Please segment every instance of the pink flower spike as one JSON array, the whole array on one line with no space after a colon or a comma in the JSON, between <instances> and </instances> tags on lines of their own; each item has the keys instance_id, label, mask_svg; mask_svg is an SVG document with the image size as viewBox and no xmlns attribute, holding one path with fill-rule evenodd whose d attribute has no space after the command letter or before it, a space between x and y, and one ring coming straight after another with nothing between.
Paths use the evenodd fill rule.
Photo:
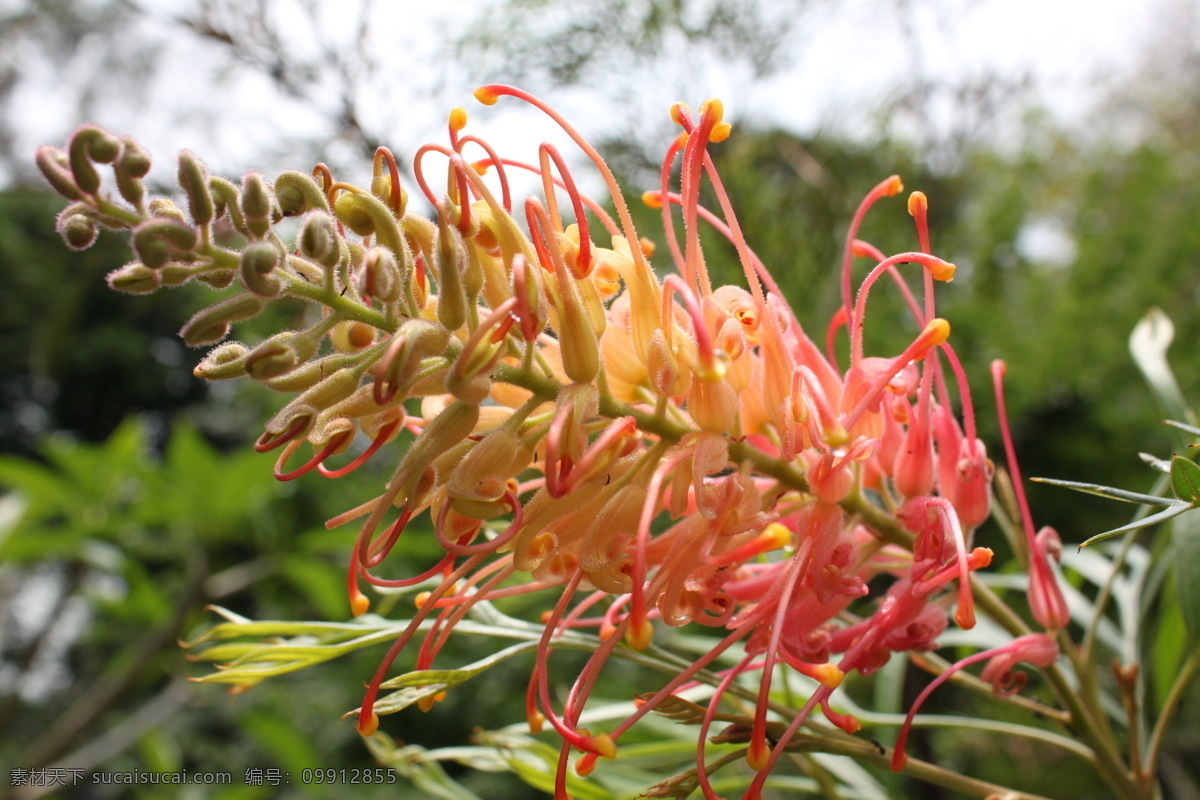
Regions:
<instances>
[{"instance_id":1,"label":"pink flower spike","mask_svg":"<svg viewBox=\"0 0 1200 800\"><path fill-rule=\"evenodd\" d=\"M961 669L986 660L991 660L980 675L983 680L991 682L997 694L1016 691L1025 682L1023 673L1019 679L1013 676L1011 670L1019 663L1023 661L1039 668L1046 668L1053 664L1058 655L1058 647L1052 638L1044 634L1029 634L1018 638L1003 646L971 655L955 663L931 682L920 694L910 708L897 740L890 768L897 772L903 770L907 762L905 751L907 737L916 714L923 703L934 690Z\"/></svg>"},{"instance_id":2,"label":"pink flower spike","mask_svg":"<svg viewBox=\"0 0 1200 800\"><path fill-rule=\"evenodd\" d=\"M1058 537L1053 531L1043 536L1035 536L1033 521L1024 489L1007 415L1003 387L1003 377L1006 371L1005 362L996 359L991 366L999 420L1008 463L1027 541L1029 553L1029 598L1031 611L1038 623L1051 632L1060 630L1068 624L1070 617L1057 575L1048 562L1048 554ZM1057 547L1061 551L1061 541Z\"/></svg>"}]
</instances>

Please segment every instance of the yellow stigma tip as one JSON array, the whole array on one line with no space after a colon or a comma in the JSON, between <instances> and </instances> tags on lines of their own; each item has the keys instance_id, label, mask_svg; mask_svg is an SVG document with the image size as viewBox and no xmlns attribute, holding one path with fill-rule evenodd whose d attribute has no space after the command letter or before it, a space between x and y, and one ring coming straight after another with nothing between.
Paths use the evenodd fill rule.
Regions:
<instances>
[{"instance_id":1,"label":"yellow stigma tip","mask_svg":"<svg viewBox=\"0 0 1200 800\"><path fill-rule=\"evenodd\" d=\"M369 717L365 719L360 718L358 728L360 735L367 737L372 736L377 730L379 726L379 718L376 713L371 712Z\"/></svg>"},{"instance_id":2,"label":"yellow stigma tip","mask_svg":"<svg viewBox=\"0 0 1200 800\"><path fill-rule=\"evenodd\" d=\"M894 196L903 191L903 183L898 175L893 175L888 178L884 189L886 196Z\"/></svg>"},{"instance_id":3,"label":"yellow stigma tip","mask_svg":"<svg viewBox=\"0 0 1200 800\"><path fill-rule=\"evenodd\" d=\"M756 771L761 771L766 767L770 759L771 749L765 738L760 738L756 737L751 742L746 753L746 759L749 766Z\"/></svg>"},{"instance_id":4,"label":"yellow stigma tip","mask_svg":"<svg viewBox=\"0 0 1200 800\"><path fill-rule=\"evenodd\" d=\"M596 764L596 755L588 753L582 756L576 761L575 770L577 775L581 777L587 777L593 772Z\"/></svg>"},{"instance_id":5,"label":"yellow stigma tip","mask_svg":"<svg viewBox=\"0 0 1200 800\"><path fill-rule=\"evenodd\" d=\"M930 347L939 345L947 340L951 331L951 327L948 321L942 318L935 318L928 323L925 328L927 335L931 337L932 341Z\"/></svg>"},{"instance_id":6,"label":"yellow stigma tip","mask_svg":"<svg viewBox=\"0 0 1200 800\"><path fill-rule=\"evenodd\" d=\"M650 190L643 193L642 198L641 197L643 203L650 208L655 209L660 209L663 205L661 192L656 190Z\"/></svg>"},{"instance_id":7,"label":"yellow stigma tip","mask_svg":"<svg viewBox=\"0 0 1200 800\"><path fill-rule=\"evenodd\" d=\"M927 211L928 207L928 203L925 193L918 191L914 191L910 196L908 202L908 213L913 216L917 216L917 214Z\"/></svg>"},{"instance_id":8,"label":"yellow stigma tip","mask_svg":"<svg viewBox=\"0 0 1200 800\"><path fill-rule=\"evenodd\" d=\"M360 594L350 599L350 605L353 617L357 617L366 613L370 606L370 602L368 598Z\"/></svg>"},{"instance_id":9,"label":"yellow stigma tip","mask_svg":"<svg viewBox=\"0 0 1200 800\"><path fill-rule=\"evenodd\" d=\"M688 109L685 103L677 102L670 106L669 114L672 121L682 126L684 117Z\"/></svg>"},{"instance_id":10,"label":"yellow stigma tip","mask_svg":"<svg viewBox=\"0 0 1200 800\"><path fill-rule=\"evenodd\" d=\"M700 113L703 115L708 115L714 118L714 125L720 125L723 118L724 109L722 101L717 98L711 98L700 106Z\"/></svg>"},{"instance_id":11,"label":"yellow stigma tip","mask_svg":"<svg viewBox=\"0 0 1200 800\"><path fill-rule=\"evenodd\" d=\"M590 738L589 743L594 749L595 755L611 759L615 757L617 751L615 743L608 734L602 734Z\"/></svg>"},{"instance_id":12,"label":"yellow stigma tip","mask_svg":"<svg viewBox=\"0 0 1200 800\"><path fill-rule=\"evenodd\" d=\"M770 545L770 549L780 549L791 544L793 540L793 533L783 525L776 522L768 525L760 535L758 539L766 545Z\"/></svg>"},{"instance_id":13,"label":"yellow stigma tip","mask_svg":"<svg viewBox=\"0 0 1200 800\"><path fill-rule=\"evenodd\" d=\"M490 163L485 160L475 161L471 166L476 173L481 176L486 174L490 167Z\"/></svg>"},{"instance_id":14,"label":"yellow stigma tip","mask_svg":"<svg viewBox=\"0 0 1200 800\"><path fill-rule=\"evenodd\" d=\"M642 236L639 240L639 245L642 253L645 258L651 258L656 250L656 246L653 241Z\"/></svg>"},{"instance_id":15,"label":"yellow stigma tip","mask_svg":"<svg viewBox=\"0 0 1200 800\"><path fill-rule=\"evenodd\" d=\"M845 677L845 673L836 665L832 663L826 663L817 667L814 671L813 677L823 685L829 688L837 688Z\"/></svg>"},{"instance_id":16,"label":"yellow stigma tip","mask_svg":"<svg viewBox=\"0 0 1200 800\"><path fill-rule=\"evenodd\" d=\"M732 125L727 122L721 122L713 128L708 140L713 143L718 143L727 139L732 134Z\"/></svg>"},{"instance_id":17,"label":"yellow stigma tip","mask_svg":"<svg viewBox=\"0 0 1200 800\"><path fill-rule=\"evenodd\" d=\"M653 637L653 626L651 622L644 617L632 620L630 626L627 630L625 636L627 643L636 650L643 650L647 648L651 642Z\"/></svg>"},{"instance_id":18,"label":"yellow stigma tip","mask_svg":"<svg viewBox=\"0 0 1200 800\"><path fill-rule=\"evenodd\" d=\"M457 107L452 110L449 115L449 122L450 128L456 131L460 131L466 126L468 119L467 113L463 107Z\"/></svg>"},{"instance_id":19,"label":"yellow stigma tip","mask_svg":"<svg viewBox=\"0 0 1200 800\"><path fill-rule=\"evenodd\" d=\"M414 606L420 610L430 598L433 593L426 591L417 594L414 598Z\"/></svg>"},{"instance_id":20,"label":"yellow stigma tip","mask_svg":"<svg viewBox=\"0 0 1200 800\"><path fill-rule=\"evenodd\" d=\"M499 100L499 95L492 86L483 86L476 89L473 94L477 101L485 105L493 105Z\"/></svg>"},{"instance_id":21,"label":"yellow stigma tip","mask_svg":"<svg viewBox=\"0 0 1200 800\"><path fill-rule=\"evenodd\" d=\"M418 707L423 712L427 712L432 709L436 701L434 696L428 696L421 698L418 702Z\"/></svg>"}]
</instances>

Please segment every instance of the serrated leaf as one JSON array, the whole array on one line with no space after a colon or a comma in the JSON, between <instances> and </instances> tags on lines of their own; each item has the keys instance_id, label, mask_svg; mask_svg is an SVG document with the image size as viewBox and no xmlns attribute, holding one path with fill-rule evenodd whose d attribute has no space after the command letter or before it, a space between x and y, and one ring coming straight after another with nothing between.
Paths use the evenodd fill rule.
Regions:
<instances>
[{"instance_id":1,"label":"serrated leaf","mask_svg":"<svg viewBox=\"0 0 1200 800\"><path fill-rule=\"evenodd\" d=\"M1177 497L1195 506L1200 500L1200 466L1188 459L1176 454L1172 457L1170 473L1172 488Z\"/></svg>"},{"instance_id":2,"label":"serrated leaf","mask_svg":"<svg viewBox=\"0 0 1200 800\"><path fill-rule=\"evenodd\" d=\"M1200 640L1200 515L1189 515L1179 519L1173 527L1172 538L1172 549L1175 562L1177 594L1184 621L1190 640L1193 644Z\"/></svg>"},{"instance_id":3,"label":"serrated leaf","mask_svg":"<svg viewBox=\"0 0 1200 800\"><path fill-rule=\"evenodd\" d=\"M1170 519L1194 508L1191 504L1179 501L1175 501L1170 507L1148 517L1135 521L1123 526L1096 535L1083 542L1079 547L1081 549L1097 542L1109 539L1132 530L1150 526Z\"/></svg>"},{"instance_id":4,"label":"serrated leaf","mask_svg":"<svg viewBox=\"0 0 1200 800\"><path fill-rule=\"evenodd\" d=\"M1071 489L1082 492L1120 501L1141 504L1165 506L1175 505L1178 501L1168 498L1132 492L1114 487L1108 487L1096 484L1078 482L1039 477L1033 477L1032 481Z\"/></svg>"}]
</instances>

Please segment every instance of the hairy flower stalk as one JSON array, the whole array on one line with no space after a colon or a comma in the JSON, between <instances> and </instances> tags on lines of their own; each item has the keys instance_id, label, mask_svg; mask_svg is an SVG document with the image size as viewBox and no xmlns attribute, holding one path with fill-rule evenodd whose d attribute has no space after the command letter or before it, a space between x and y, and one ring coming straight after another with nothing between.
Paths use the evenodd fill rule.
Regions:
<instances>
[{"instance_id":1,"label":"hairy flower stalk","mask_svg":"<svg viewBox=\"0 0 1200 800\"><path fill-rule=\"evenodd\" d=\"M66 153L43 147L37 161L50 183L71 202L59 226L71 246L86 246L96 226L129 229L137 259L109 275L112 287L135 294L197 280L228 292L182 330L189 344L215 346L195 370L212 381L246 376L292 397L266 425L255 449L277 452L275 475L287 481L312 471L336 479L375 459L396 463L380 494L328 522L359 525L346 573L349 608L356 617L369 610L372 590L426 585L411 621L383 658L358 712L358 730L370 736L380 724L374 703L394 661L430 622L417 649L416 669L430 669L457 624L480 603L525 594L559 592L546 607L525 709L534 732L548 722L563 742L555 792L564 799L571 754L581 775L613 755L630 727L723 658L728 665L704 714L697 767L703 794L716 798L704 760L704 740L730 687L756 681L758 702L747 724L745 761L756 774L744 797L757 798L769 772L813 711L851 734L860 723L830 705L845 674L872 674L895 654L932 649L951 618L964 629L976 622L970 574L991 562L991 550L970 547L971 532L988 514L992 466L976 433L968 386L948 341L949 323L935 316L934 281L951 281L955 267L930 253L925 195L909 198L919 250L888 256L856 237L869 207L903 189L894 175L870 191L852 221L840 274L842 301L823 350L811 339L741 230L708 149L732 133L719 100L670 110L682 131L666 152L660 186L644 200L662 210L671 275L660 280L613 175L593 147L552 108L517 88L489 84L475 94L487 106L509 97L538 107L568 135L603 178L615 216L581 192L563 153L546 142L526 161L502 156L467 128L466 111L450 113L447 144L424 145L413 159L418 188L437 212L432 220L412 211L393 154L381 147L367 189L336 179L325 166L267 181L252 172L239 185L208 174L195 155L181 155L179 174L188 213L163 198L143 199L144 153L92 126L75 133ZM606 733L580 728L580 719L606 663L618 647L647 648L660 629L692 624L719 629L714 645ZM905 293L915 322L887 354L863 353L870 290L886 274ZM230 328L280 298L307 300L313 310L306 329L280 332L257 344L224 341ZM1058 538L1029 529L1035 617L1051 633L1068 623L1048 557ZM570 630L595 630L601 641L559 706L551 663L557 637ZM418 575L397 575L392 554L411 521L427 514L444 555ZM699 239L707 224L733 243L746 286L714 286ZM961 663L993 658L997 687L1015 662L1053 663L1053 641L1040 633ZM807 702L781 723L773 689L786 669L815 681ZM544 196L514 199L507 172L516 168L540 175ZM112 164L123 203L104 192L96 164ZM963 423L952 410L943 357L959 388ZM905 281L913 268L923 272L924 301L919 304ZM444 191L429 176L426 157L445 160ZM834 341L846 327L850 361L839 365ZM854 264L865 257L872 265L855 292ZM299 233L288 241L277 225L299 217ZM704 184L717 200L717 211L699 203ZM405 429L416 437L403 449L395 441Z\"/></svg>"}]
</instances>

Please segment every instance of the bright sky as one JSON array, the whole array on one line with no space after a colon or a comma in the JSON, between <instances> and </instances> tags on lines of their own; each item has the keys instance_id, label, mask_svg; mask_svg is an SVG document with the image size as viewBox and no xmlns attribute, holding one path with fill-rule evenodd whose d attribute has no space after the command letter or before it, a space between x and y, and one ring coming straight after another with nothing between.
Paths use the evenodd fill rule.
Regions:
<instances>
[{"instance_id":1,"label":"bright sky","mask_svg":"<svg viewBox=\"0 0 1200 800\"><path fill-rule=\"evenodd\" d=\"M764 82L702 54L679 53L651 75L635 76L636 90L606 97L596 88L557 92L552 101L593 139L645 115L645 135L668 139L665 109L679 98L694 104L712 95L723 97L731 121L775 122L802 132L829 125L852 131L899 85L911 85L914 78L952 86L994 72L1011 78L1031 74L1046 105L1066 120L1083 121L1101 91L1133 73L1147 47L1196 52L1198 0L847 0L810 3L799 19L791 67ZM186 147L200 152L220 171L238 174L254 166L268 173L297 163L286 151L263 154L272 141L295 134L317 135L327 126L322 111L297 101L280 101L266 78L244 70L235 87L216 96L198 79L219 64L224 51L219 45L184 39L173 47L167 62L146 77L146 95L93 110L91 119L120 133L133 134L158 157L158 176L169 180L173 153ZM377 6L396 17L375 29L389 31L363 108L399 119L388 139L398 154L408 154L423 141L444 139L445 112L457 105L465 105L482 132L500 146L516 145L527 156L552 131L512 102L486 110L469 96L475 84L502 76L469 76L436 56L437 41L428 32L452 29L471 13L463 8L495 0L437 4L406 1ZM46 74L31 74L19 99L19 146L30 153L39 143L61 141L77 123L69 96L57 89L72 68L45 64ZM297 24L294 47L305 48L315 35L353 39L329 3L330 12L314 25ZM946 93L929 106L928 118L938 131L957 123ZM1000 136L1019 121L1001 110L995 121ZM190 8L189 0L155 3L160 13ZM187 117L155 112L156 107L184 107ZM112 48L111 42L91 41L85 47ZM280 0L269 7L282 11L292 3Z\"/></svg>"}]
</instances>

